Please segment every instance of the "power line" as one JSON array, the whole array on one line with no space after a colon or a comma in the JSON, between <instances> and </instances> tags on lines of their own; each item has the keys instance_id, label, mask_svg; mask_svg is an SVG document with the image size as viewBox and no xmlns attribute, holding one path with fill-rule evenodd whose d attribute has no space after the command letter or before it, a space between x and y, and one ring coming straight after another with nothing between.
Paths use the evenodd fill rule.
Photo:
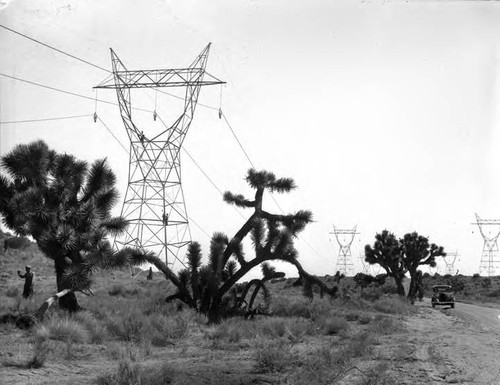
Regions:
<instances>
[{"instance_id":1,"label":"power line","mask_svg":"<svg viewBox=\"0 0 500 385\"><path fill-rule=\"evenodd\" d=\"M98 101L102 103L118 106L118 104L112 102L83 95L53 87L38 83L32 81L1 73L0 72L0 76L2 76L29 84L37 86L43 88L51 90L70 95L90 100L94 101ZM151 113L154 112L149 110L138 108L132 108L135 110Z\"/></svg>"},{"instance_id":2,"label":"power line","mask_svg":"<svg viewBox=\"0 0 500 385\"><path fill-rule=\"evenodd\" d=\"M121 142L114 134L110 129L98 115L97 118L100 122L107 130L120 145L124 150L127 154L128 155L129 155L129 151L127 149Z\"/></svg>"},{"instance_id":3,"label":"power line","mask_svg":"<svg viewBox=\"0 0 500 385\"><path fill-rule=\"evenodd\" d=\"M52 50L76 60L88 65L106 72L113 75L113 72L103 67L81 58L48 44L22 33L0 24L0 27L11 32L27 39L33 42L41 45ZM172 97L182 100L185 98L174 94L172 94L162 90L156 90L159 92ZM207 105L200 103L197 104L206 108L214 110L218 110L218 108Z\"/></svg>"},{"instance_id":4,"label":"power line","mask_svg":"<svg viewBox=\"0 0 500 385\"><path fill-rule=\"evenodd\" d=\"M0 24L0 27L34 42L41 45L67 56L84 63L104 71L111 73L112 72L102 67L85 60L77 57L73 55L54 47L48 44L42 42L27 35Z\"/></svg>"},{"instance_id":5,"label":"power line","mask_svg":"<svg viewBox=\"0 0 500 385\"><path fill-rule=\"evenodd\" d=\"M256 168L252 161L245 150L243 146L236 135L232 127L228 121L225 114L222 112L221 114L230 130L241 149L249 162L254 169L256 169Z\"/></svg>"},{"instance_id":6,"label":"power line","mask_svg":"<svg viewBox=\"0 0 500 385\"><path fill-rule=\"evenodd\" d=\"M69 53L48 44L40 41L27 35L0 24L0 27L11 32L59 53L86 64L111 74L112 71ZM0 73L0 75L6 77L33 85L71 95L87 99L117 106L119 104L99 99L90 97L64 90L8 75ZM225 115L219 108L214 107L200 103L197 104L201 106L213 110L219 110L234 137L250 164L255 170L255 166L237 136ZM20 121L0 122L0 124L23 123L48 120L55 120L68 119L86 116L90 115L83 115L80 116L31 120ZM210 178L185 149L184 150L195 164L215 188L222 194L221 191ZM115 136L100 118L98 118L105 127L113 136L124 149L128 152L124 146ZM184 98L158 89L157 91L172 97L183 100ZM284 212L280 205L272 194L269 194L282 213ZM132 109L151 113L154 111L138 108L134 108ZM304 240L305 243L318 255L319 255L308 242ZM243 214L237 210L240 215Z\"/></svg>"},{"instance_id":7,"label":"power line","mask_svg":"<svg viewBox=\"0 0 500 385\"><path fill-rule=\"evenodd\" d=\"M26 120L6 121L0 121L0 125L10 124L25 123L39 122L48 121L64 120L69 119L73 119L86 117L90 117L93 115L91 114L86 114L84 115L76 115L72 116L56 117L49 118L31 119Z\"/></svg>"},{"instance_id":8,"label":"power line","mask_svg":"<svg viewBox=\"0 0 500 385\"><path fill-rule=\"evenodd\" d=\"M255 166L247 153L228 120L225 114L220 110L221 114L234 137L244 154L247 159L252 167L255 169ZM300 238L316 255L325 260L327 260L326 258L322 256L302 237ZM283 215L284 211L281 207L271 192L270 196Z\"/></svg>"}]
</instances>

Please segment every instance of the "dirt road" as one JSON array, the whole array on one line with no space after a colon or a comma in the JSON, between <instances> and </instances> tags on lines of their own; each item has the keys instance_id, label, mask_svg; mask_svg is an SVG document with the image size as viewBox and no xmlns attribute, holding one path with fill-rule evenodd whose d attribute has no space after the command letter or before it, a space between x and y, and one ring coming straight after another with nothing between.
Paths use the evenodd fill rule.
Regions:
<instances>
[{"instance_id":1,"label":"dirt road","mask_svg":"<svg viewBox=\"0 0 500 385\"><path fill-rule=\"evenodd\" d=\"M406 320L409 333L408 340L400 346L403 352L413 358L401 366L398 371L409 374L403 383L410 384L436 384L455 383L481 385L500 385L500 360L498 356L500 349L500 309L496 309L473 305L457 303L455 309L433 309L428 298L420 306L419 314Z\"/></svg>"},{"instance_id":2,"label":"dirt road","mask_svg":"<svg viewBox=\"0 0 500 385\"><path fill-rule=\"evenodd\" d=\"M471 323L475 323L484 330L488 330L498 332L500 332L500 308L492 308L469 304L461 303L457 303L455 311L462 319L467 320Z\"/></svg>"}]
</instances>

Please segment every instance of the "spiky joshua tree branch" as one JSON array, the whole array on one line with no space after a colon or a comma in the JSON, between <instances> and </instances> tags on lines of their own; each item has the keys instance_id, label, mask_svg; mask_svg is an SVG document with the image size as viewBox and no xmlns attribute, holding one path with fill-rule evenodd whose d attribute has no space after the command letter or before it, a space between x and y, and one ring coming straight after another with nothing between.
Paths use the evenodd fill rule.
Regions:
<instances>
[{"instance_id":1,"label":"spiky joshua tree branch","mask_svg":"<svg viewBox=\"0 0 500 385\"><path fill-rule=\"evenodd\" d=\"M254 211L247 220L230 240L224 233L214 233L211 241L208 262L205 266L201 264L202 257L200 245L194 241L188 248L188 267L175 276L169 268L153 257L149 257L148 262L152 263L172 281L177 288L177 293L168 299L177 298L199 311L208 315L210 321L216 322L243 304L247 304L246 311L251 310L258 291L262 289L266 298L268 293L263 283L270 279L284 276L267 263L276 259L293 264L308 288L318 284L322 291L334 296L338 287L330 288L318 278L306 272L298 260L298 253L293 244L298 235L312 220L312 212L303 210L285 215L273 214L263 209L264 191L283 193L290 192L297 187L291 178L277 178L272 172L250 169L246 176L246 181L255 191L253 199L249 199L240 194L224 193L224 202ZM251 281L242 289L237 283L248 273L261 264L264 278ZM251 237L254 250L254 258L248 258L243 254L242 241L247 236ZM253 289L253 291L248 301L244 298Z\"/></svg>"}]
</instances>

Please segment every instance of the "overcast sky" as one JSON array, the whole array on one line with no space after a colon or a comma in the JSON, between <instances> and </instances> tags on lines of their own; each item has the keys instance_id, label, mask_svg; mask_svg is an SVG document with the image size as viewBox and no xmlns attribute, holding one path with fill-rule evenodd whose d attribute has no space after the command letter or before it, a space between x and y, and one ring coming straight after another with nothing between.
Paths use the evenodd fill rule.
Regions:
<instances>
[{"instance_id":1,"label":"overcast sky","mask_svg":"<svg viewBox=\"0 0 500 385\"><path fill-rule=\"evenodd\" d=\"M254 165L294 179L299 188L287 196L275 196L285 212L310 209L316 221L307 228L297 244L304 267L315 274L334 274L338 250L331 225L343 228L359 227L352 249L353 258L358 259L366 243L373 243L375 233L387 228L399 236L414 230L450 251L458 251L461 259L454 266L467 275L478 272L483 242L472 222L476 212L483 218L500 218L500 157L499 112L500 4L496 2L442 1L306 1L272 0L237 1L231 0L206 1L54 0L50 1L0 0L0 23L105 68L111 69L109 50L111 46L129 69L171 68L188 66L208 42L213 42L206 70L227 82L222 91L222 109ZM89 160L106 157L117 174L120 192L125 193L129 157L106 129L90 116L78 119L0 125L0 152L4 154L17 144L43 138L52 148ZM64 56L0 28L0 72L94 98L92 88L107 76L106 72ZM242 180L250 164L225 123L214 110L199 106L184 146L222 191L251 193ZM30 85L0 76L0 122L94 114L94 102ZM226 203L190 159L183 154L183 182L188 213L204 231L192 225L192 236L208 251L209 234L220 230L232 236L244 219ZM99 103L96 111L121 142L127 145L127 137L116 106ZM201 89L200 103L219 108L221 97L219 86ZM157 108L165 117L171 117L175 102L158 93ZM145 132L159 128L150 115L137 113ZM154 110L154 97L143 95L134 100L138 107ZM98 98L116 102L115 91L99 90ZM274 202L267 197L266 209L280 213Z\"/></svg>"}]
</instances>

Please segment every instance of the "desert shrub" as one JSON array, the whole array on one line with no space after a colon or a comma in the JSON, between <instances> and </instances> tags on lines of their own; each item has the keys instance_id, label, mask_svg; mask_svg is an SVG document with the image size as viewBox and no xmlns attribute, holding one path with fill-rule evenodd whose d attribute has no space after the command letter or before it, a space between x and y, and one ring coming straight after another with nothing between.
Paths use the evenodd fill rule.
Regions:
<instances>
[{"instance_id":1,"label":"desert shrub","mask_svg":"<svg viewBox=\"0 0 500 385\"><path fill-rule=\"evenodd\" d=\"M362 357L371 350L372 346L376 341L374 335L369 332L361 332L352 337L348 339L346 344L340 348L339 353L342 357L346 357L353 358Z\"/></svg>"},{"instance_id":2,"label":"desert shrub","mask_svg":"<svg viewBox=\"0 0 500 385\"><path fill-rule=\"evenodd\" d=\"M475 273L474 275L473 273L472 279L474 279L475 280L480 278L480 274L479 273Z\"/></svg>"},{"instance_id":3,"label":"desert shrub","mask_svg":"<svg viewBox=\"0 0 500 385\"><path fill-rule=\"evenodd\" d=\"M129 360L122 359L119 362L116 372L102 375L97 378L97 385L161 385L173 383L176 375L170 365L166 364L151 368L142 366Z\"/></svg>"},{"instance_id":4,"label":"desert shrub","mask_svg":"<svg viewBox=\"0 0 500 385\"><path fill-rule=\"evenodd\" d=\"M133 288L127 288L120 284L116 284L118 285L113 285L111 289L107 291L110 296L118 296L127 297L134 296L138 295L140 291L137 287Z\"/></svg>"},{"instance_id":5,"label":"desert shrub","mask_svg":"<svg viewBox=\"0 0 500 385\"><path fill-rule=\"evenodd\" d=\"M374 322L372 322L368 329L370 331L376 334L386 334L384 335L392 334L402 329L401 325L400 325L392 318L385 316L379 316L381 315L375 317Z\"/></svg>"},{"instance_id":6,"label":"desert shrub","mask_svg":"<svg viewBox=\"0 0 500 385\"><path fill-rule=\"evenodd\" d=\"M49 351L49 347L46 341L39 339L35 339L33 348L33 352L31 356L25 364L25 368L31 369L31 368L35 369L43 367L46 361Z\"/></svg>"},{"instance_id":7,"label":"desert shrub","mask_svg":"<svg viewBox=\"0 0 500 385\"><path fill-rule=\"evenodd\" d=\"M173 344L173 340L178 340L183 338L189 333L189 323L187 319L179 314L174 317L168 317L162 314L153 314L148 318L143 330L143 334L150 337L149 338L153 346L165 346Z\"/></svg>"},{"instance_id":8,"label":"desert shrub","mask_svg":"<svg viewBox=\"0 0 500 385\"><path fill-rule=\"evenodd\" d=\"M133 311L126 314L115 314L114 316L110 316L105 322L108 330L111 335L121 340L128 341L139 341L142 337L142 333L145 323L145 316L138 311Z\"/></svg>"},{"instance_id":9,"label":"desert shrub","mask_svg":"<svg viewBox=\"0 0 500 385\"><path fill-rule=\"evenodd\" d=\"M88 339L88 333L84 326L74 319L69 317L60 318L56 316L51 318L43 324L48 331L50 339L62 341L69 341L79 343L85 343Z\"/></svg>"},{"instance_id":10,"label":"desert shrub","mask_svg":"<svg viewBox=\"0 0 500 385\"><path fill-rule=\"evenodd\" d=\"M31 243L29 239L25 237L12 237L4 240L4 250L13 249L17 250L20 249L24 249L28 247Z\"/></svg>"},{"instance_id":11,"label":"desert shrub","mask_svg":"<svg viewBox=\"0 0 500 385\"><path fill-rule=\"evenodd\" d=\"M280 298L280 301L273 301L271 308L271 313L276 316L289 317L299 317L310 318L310 305L309 301L303 298L295 298L291 299L287 298Z\"/></svg>"},{"instance_id":12,"label":"desert shrub","mask_svg":"<svg viewBox=\"0 0 500 385\"><path fill-rule=\"evenodd\" d=\"M345 313L344 316L347 321L355 321L359 319L360 315L358 312L353 311L349 311Z\"/></svg>"},{"instance_id":13,"label":"desert shrub","mask_svg":"<svg viewBox=\"0 0 500 385\"><path fill-rule=\"evenodd\" d=\"M350 357L343 354L344 352L340 351L336 345L332 343L327 343L312 351L308 354L303 356L299 356L298 360L295 365L295 369L292 376L289 377L290 381L288 383L296 385L308 384L313 385L320 385L332 383L336 383L335 380L342 371L344 371L350 361Z\"/></svg>"},{"instance_id":14,"label":"desert shrub","mask_svg":"<svg viewBox=\"0 0 500 385\"><path fill-rule=\"evenodd\" d=\"M260 324L257 328L261 329L263 334L267 336L276 338L277 337L283 337L287 330L287 321L282 318L267 318L258 323Z\"/></svg>"},{"instance_id":15,"label":"desert shrub","mask_svg":"<svg viewBox=\"0 0 500 385\"><path fill-rule=\"evenodd\" d=\"M255 353L255 366L257 370L265 373L274 372L280 372L284 371L286 367L292 363L290 359L290 346L282 342L278 343L268 343L263 346L258 348Z\"/></svg>"},{"instance_id":16,"label":"desert shrub","mask_svg":"<svg viewBox=\"0 0 500 385\"><path fill-rule=\"evenodd\" d=\"M340 332L348 329L348 325L347 321L343 318L335 316L331 316L329 317L324 317L320 319L317 323L320 327L322 329L323 333L328 335L339 334Z\"/></svg>"},{"instance_id":17,"label":"desert shrub","mask_svg":"<svg viewBox=\"0 0 500 385\"><path fill-rule=\"evenodd\" d=\"M253 339L259 336L268 336L275 337L279 332L281 335L281 331L273 331L271 325L275 324L272 318L266 318L251 320L247 320L239 318L230 318L217 325L215 325L208 329L205 329L204 333L206 338L213 341L215 345L222 342L225 343L236 343L243 339ZM276 324L280 324L279 320ZM277 327L281 330L281 326Z\"/></svg>"},{"instance_id":18,"label":"desert shrub","mask_svg":"<svg viewBox=\"0 0 500 385\"><path fill-rule=\"evenodd\" d=\"M500 289L497 289L486 293L485 295L488 297L494 297L492 298L500 297Z\"/></svg>"},{"instance_id":19,"label":"desert shrub","mask_svg":"<svg viewBox=\"0 0 500 385\"><path fill-rule=\"evenodd\" d=\"M5 295L10 298L14 298L18 296L19 294L19 288L17 287L10 287L6 290Z\"/></svg>"},{"instance_id":20,"label":"desert shrub","mask_svg":"<svg viewBox=\"0 0 500 385\"><path fill-rule=\"evenodd\" d=\"M358 320L360 324L365 325L370 323L372 319L371 318L369 315L364 315L360 317L359 318Z\"/></svg>"},{"instance_id":21,"label":"desert shrub","mask_svg":"<svg viewBox=\"0 0 500 385\"><path fill-rule=\"evenodd\" d=\"M93 344L99 344L103 342L106 338L108 336L108 332L104 324L101 320L96 319L93 315L87 312L79 312L74 315L74 319L75 319L84 326L88 333L89 338L89 342Z\"/></svg>"},{"instance_id":22,"label":"desert shrub","mask_svg":"<svg viewBox=\"0 0 500 385\"><path fill-rule=\"evenodd\" d=\"M373 307L377 310L384 313L395 314L409 314L416 311L415 310L406 299L398 296L396 297L385 297L379 300L374 303Z\"/></svg>"},{"instance_id":23,"label":"desert shrub","mask_svg":"<svg viewBox=\"0 0 500 385\"><path fill-rule=\"evenodd\" d=\"M483 278L483 280L481 282L481 286L484 288L490 288L492 282L490 278L486 277L487 278Z\"/></svg>"}]
</instances>

